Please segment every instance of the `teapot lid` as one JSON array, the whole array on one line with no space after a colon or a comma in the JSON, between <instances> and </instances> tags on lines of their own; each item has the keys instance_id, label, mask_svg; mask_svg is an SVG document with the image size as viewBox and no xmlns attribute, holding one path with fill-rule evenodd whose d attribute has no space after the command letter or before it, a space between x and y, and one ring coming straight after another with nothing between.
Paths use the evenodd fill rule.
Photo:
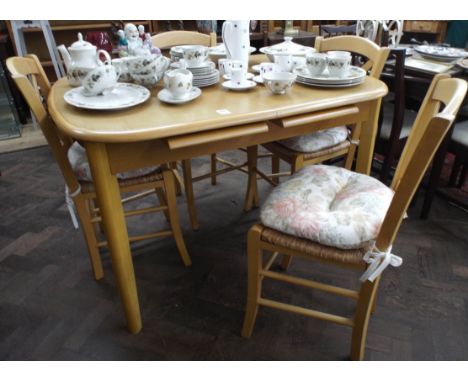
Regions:
<instances>
[{"instance_id":1,"label":"teapot lid","mask_svg":"<svg viewBox=\"0 0 468 382\"><path fill-rule=\"evenodd\" d=\"M70 48L74 50L85 50L96 49L96 47L90 43L84 40L83 41L83 37L82 33L78 33L78 40L71 44Z\"/></svg>"}]
</instances>

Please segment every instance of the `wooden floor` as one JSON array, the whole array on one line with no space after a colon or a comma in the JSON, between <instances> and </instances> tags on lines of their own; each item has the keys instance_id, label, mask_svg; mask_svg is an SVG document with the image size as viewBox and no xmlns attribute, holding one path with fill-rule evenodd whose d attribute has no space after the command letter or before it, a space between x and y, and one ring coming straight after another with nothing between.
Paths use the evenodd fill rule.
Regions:
<instances>
[{"instance_id":1,"label":"wooden floor","mask_svg":"<svg viewBox=\"0 0 468 382\"><path fill-rule=\"evenodd\" d=\"M133 252L144 326L140 335L131 335L124 328L124 320L108 256L104 260L106 274L103 282L95 282L92 277L81 232L73 228L64 203L63 182L47 148L38 148L25 151L0 155L0 340L0 360L347 360L351 333L349 328L265 308L260 310L252 338L247 340L240 337L246 293L246 232L258 217L258 209L246 214L242 210L245 175L240 173L224 175L217 186L210 186L209 181L196 183L195 189L201 226L200 232L192 232L189 227L184 197L178 198L186 242L193 261L192 268L184 268L171 238L137 244ZM405 259L401 269L387 269L384 275L376 312L371 320L368 337L366 360L468 360L468 214L436 198L430 221L422 221L411 216L418 216L420 203L410 210L394 246L394 252ZM265 285L265 295L313 308L323 308L336 314L350 314L354 304L342 298L269 281ZM357 274L296 260L288 272L324 281L335 280L341 286L356 286ZM158 216L143 216L128 221L132 231L141 232L149 225L165 226L165 220ZM205 158L194 162L196 172L207 171L209 164ZM262 183L260 188L263 201L271 186Z\"/></svg>"}]
</instances>

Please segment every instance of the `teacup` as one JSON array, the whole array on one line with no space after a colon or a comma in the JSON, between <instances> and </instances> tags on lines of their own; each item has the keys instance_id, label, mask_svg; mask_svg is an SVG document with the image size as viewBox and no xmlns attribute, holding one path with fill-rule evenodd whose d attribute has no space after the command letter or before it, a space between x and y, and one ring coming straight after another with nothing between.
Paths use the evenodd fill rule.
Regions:
<instances>
[{"instance_id":1,"label":"teacup","mask_svg":"<svg viewBox=\"0 0 468 382\"><path fill-rule=\"evenodd\" d=\"M341 51L330 51L327 55L327 63L328 69L330 76L335 77L343 77L347 74L349 67L351 63L351 55L349 52Z\"/></svg>"},{"instance_id":2,"label":"teacup","mask_svg":"<svg viewBox=\"0 0 468 382\"><path fill-rule=\"evenodd\" d=\"M86 75L82 82L83 90L83 94L86 96L93 96L100 95L107 91L111 91L116 85L120 74L119 70L115 67L111 65L99 65Z\"/></svg>"},{"instance_id":3,"label":"teacup","mask_svg":"<svg viewBox=\"0 0 468 382\"><path fill-rule=\"evenodd\" d=\"M323 53L313 52L314 53L309 53L306 57L306 66L309 73L314 76L319 75L324 71L327 66L327 55Z\"/></svg>"},{"instance_id":4,"label":"teacup","mask_svg":"<svg viewBox=\"0 0 468 382\"><path fill-rule=\"evenodd\" d=\"M165 87L170 93L172 98L177 99L184 99L188 97L192 88L193 74L189 70L183 69L175 69L169 71L165 73L164 77L164 81Z\"/></svg>"},{"instance_id":5,"label":"teacup","mask_svg":"<svg viewBox=\"0 0 468 382\"><path fill-rule=\"evenodd\" d=\"M266 73L263 77L264 84L272 93L277 94L285 94L288 89L292 86L296 78L296 74L291 73L287 72L269 72L271 73Z\"/></svg>"},{"instance_id":6,"label":"teacup","mask_svg":"<svg viewBox=\"0 0 468 382\"><path fill-rule=\"evenodd\" d=\"M231 83L232 83L237 86L242 86L245 82L246 81L246 77L244 69L241 65L240 67L233 67L231 71Z\"/></svg>"},{"instance_id":7,"label":"teacup","mask_svg":"<svg viewBox=\"0 0 468 382\"><path fill-rule=\"evenodd\" d=\"M280 71L283 72L291 72L294 66L293 59L292 55L288 54L276 54L275 57L275 63Z\"/></svg>"},{"instance_id":8,"label":"teacup","mask_svg":"<svg viewBox=\"0 0 468 382\"><path fill-rule=\"evenodd\" d=\"M224 59L218 59L218 66L221 77L222 76L226 74L231 74L232 66L233 64L231 59L222 58Z\"/></svg>"},{"instance_id":9,"label":"teacup","mask_svg":"<svg viewBox=\"0 0 468 382\"><path fill-rule=\"evenodd\" d=\"M199 45L189 45L183 46L181 48L183 52L183 57L186 62L188 67L192 68L201 66L207 60L208 56L208 47L203 46Z\"/></svg>"},{"instance_id":10,"label":"teacup","mask_svg":"<svg viewBox=\"0 0 468 382\"><path fill-rule=\"evenodd\" d=\"M265 62L260 64L260 76L263 78L266 73L274 72L278 71L278 69L277 64L269 62Z\"/></svg>"},{"instance_id":11,"label":"teacup","mask_svg":"<svg viewBox=\"0 0 468 382\"><path fill-rule=\"evenodd\" d=\"M306 64L306 58L304 57L293 56L292 58L293 62L293 69L301 67L304 67Z\"/></svg>"}]
</instances>

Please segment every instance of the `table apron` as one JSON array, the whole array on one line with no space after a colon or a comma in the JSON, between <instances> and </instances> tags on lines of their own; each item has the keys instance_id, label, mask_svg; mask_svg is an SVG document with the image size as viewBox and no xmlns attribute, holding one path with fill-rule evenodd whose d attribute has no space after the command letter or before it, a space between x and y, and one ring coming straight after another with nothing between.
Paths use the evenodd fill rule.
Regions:
<instances>
[{"instance_id":1,"label":"table apron","mask_svg":"<svg viewBox=\"0 0 468 382\"><path fill-rule=\"evenodd\" d=\"M198 139L197 134L189 134L195 144L171 149L168 142L172 138L166 138L139 142L119 143L106 143L111 172L114 174L156 165L234 149L256 145L302 135L337 126L354 124L364 122L368 119L372 102L365 102L335 109L331 109L309 114L306 118L314 121L303 125L285 124L284 128L281 120L263 121L267 128L246 128L246 132L255 131L246 135L239 135L237 126L235 137L226 138L226 134L219 134L224 138L202 144L203 139ZM349 113L339 112L347 108ZM255 127L259 126L263 122L256 122ZM183 136L176 139L185 138Z\"/></svg>"}]
</instances>

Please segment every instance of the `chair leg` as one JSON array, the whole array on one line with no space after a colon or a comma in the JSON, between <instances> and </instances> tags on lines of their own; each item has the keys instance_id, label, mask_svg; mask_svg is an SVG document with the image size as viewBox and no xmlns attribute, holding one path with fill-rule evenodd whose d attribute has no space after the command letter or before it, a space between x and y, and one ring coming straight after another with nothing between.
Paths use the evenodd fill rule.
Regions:
<instances>
[{"instance_id":1,"label":"chair leg","mask_svg":"<svg viewBox=\"0 0 468 382\"><path fill-rule=\"evenodd\" d=\"M257 172L256 170L258 154L258 148L256 145L247 147L248 163L248 179L247 190L244 205L244 211L249 212L253 206L258 207L259 205L258 193L257 184Z\"/></svg>"},{"instance_id":2,"label":"chair leg","mask_svg":"<svg viewBox=\"0 0 468 382\"><path fill-rule=\"evenodd\" d=\"M367 334L369 320L373 307L377 291L380 281L380 276L373 282L367 281L362 284L359 294L354 321L354 325L352 334L351 353L351 360L363 360L365 352L365 345Z\"/></svg>"},{"instance_id":3,"label":"chair leg","mask_svg":"<svg viewBox=\"0 0 468 382\"><path fill-rule=\"evenodd\" d=\"M176 196L175 191L174 176L171 170L164 170L163 173L164 182L166 190L166 197L170 219L170 222L175 241L179 251L179 253L185 266L191 266L191 260L186 248L180 225L177 207Z\"/></svg>"},{"instance_id":4,"label":"chair leg","mask_svg":"<svg viewBox=\"0 0 468 382\"><path fill-rule=\"evenodd\" d=\"M262 266L262 252L260 245L261 226L255 225L249 230L248 237L248 246L247 250L248 264L248 286L246 310L241 335L246 338L250 338L252 333L258 311L258 301L261 295L261 286L262 281L259 273Z\"/></svg>"},{"instance_id":5,"label":"chair leg","mask_svg":"<svg viewBox=\"0 0 468 382\"><path fill-rule=\"evenodd\" d=\"M468 163L464 163L462 166L462 168L461 173L459 178L459 182L457 186L458 188L462 188L466 180L468 173Z\"/></svg>"},{"instance_id":6,"label":"chair leg","mask_svg":"<svg viewBox=\"0 0 468 382\"><path fill-rule=\"evenodd\" d=\"M91 215L87 205L86 201L83 197L79 196L74 199L77 212L81 225L81 226L88 250L89 255L95 279L98 280L102 279L104 277L101 259L99 251L97 244L97 240L94 226L91 222Z\"/></svg>"},{"instance_id":7,"label":"chair leg","mask_svg":"<svg viewBox=\"0 0 468 382\"><path fill-rule=\"evenodd\" d=\"M288 255L283 255L281 263L281 265L280 265L283 270L287 270L289 267L292 261L292 256Z\"/></svg>"},{"instance_id":8,"label":"chair leg","mask_svg":"<svg viewBox=\"0 0 468 382\"><path fill-rule=\"evenodd\" d=\"M195 201L193 189L193 185L191 167L191 160L187 159L182 161L183 167L184 185L186 194L188 211L191 224L193 230L196 231L199 229L199 226L195 204Z\"/></svg>"},{"instance_id":9,"label":"chair leg","mask_svg":"<svg viewBox=\"0 0 468 382\"><path fill-rule=\"evenodd\" d=\"M357 144L353 143L351 143L345 160L345 165L344 167L349 170L351 170L353 165L356 153L357 148ZM359 139L361 128L361 124L357 124L351 127L351 141L354 142L358 141Z\"/></svg>"},{"instance_id":10,"label":"chair leg","mask_svg":"<svg viewBox=\"0 0 468 382\"><path fill-rule=\"evenodd\" d=\"M164 192L161 188L156 188L155 191L159 201L160 205L162 206L167 204L166 198ZM170 218L168 209L167 209L163 211L167 221L170 222Z\"/></svg>"},{"instance_id":11,"label":"chair leg","mask_svg":"<svg viewBox=\"0 0 468 382\"><path fill-rule=\"evenodd\" d=\"M280 169L280 159L277 155L273 154L272 155L271 160L271 164L272 174L275 174L279 173ZM271 180L277 185L279 184L279 177L277 176L272 176Z\"/></svg>"},{"instance_id":12,"label":"chair leg","mask_svg":"<svg viewBox=\"0 0 468 382\"><path fill-rule=\"evenodd\" d=\"M217 168L217 160L216 153L212 154L211 155L211 183L212 185L216 185L217 183L217 172L216 174Z\"/></svg>"},{"instance_id":13,"label":"chair leg","mask_svg":"<svg viewBox=\"0 0 468 382\"><path fill-rule=\"evenodd\" d=\"M176 186L176 195L179 196L182 194L182 189L180 180L180 176L176 177L175 188ZM169 164L169 168L170 168L176 172L178 175L177 168L177 162L170 162Z\"/></svg>"},{"instance_id":14,"label":"chair leg","mask_svg":"<svg viewBox=\"0 0 468 382\"><path fill-rule=\"evenodd\" d=\"M291 175L298 171L300 169L304 166L304 159L303 155L297 155L293 160L291 164Z\"/></svg>"},{"instance_id":15,"label":"chair leg","mask_svg":"<svg viewBox=\"0 0 468 382\"><path fill-rule=\"evenodd\" d=\"M450 177L448 184L449 187L456 187L458 176L459 175L462 163L460 156L456 156L454 162L452 166L452 169Z\"/></svg>"}]
</instances>

